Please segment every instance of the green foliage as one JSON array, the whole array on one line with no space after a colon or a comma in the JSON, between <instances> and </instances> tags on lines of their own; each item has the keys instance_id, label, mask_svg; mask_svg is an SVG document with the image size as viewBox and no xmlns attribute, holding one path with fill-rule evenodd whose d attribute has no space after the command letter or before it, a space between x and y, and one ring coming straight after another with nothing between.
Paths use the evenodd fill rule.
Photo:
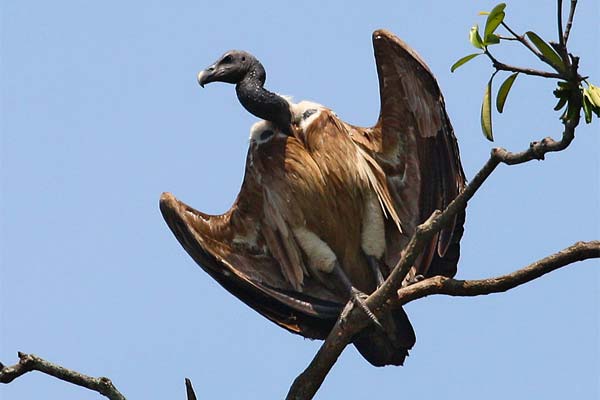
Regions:
<instances>
[{"instance_id":1,"label":"green foliage","mask_svg":"<svg viewBox=\"0 0 600 400\"><path fill-rule=\"evenodd\" d=\"M573 92L576 91L578 96L581 96L581 106L584 112L584 119L587 124L592 123L593 114L600 118L600 88L592 84L588 84L588 88L585 88L581 85L574 87L567 82L560 81L557 88L554 91L554 95L559 99L557 104L554 108L557 112L567 106L566 110L562 114L560 118L567 121L575 115L580 109L571 104L569 100L573 97Z\"/></svg>"},{"instance_id":2,"label":"green foliage","mask_svg":"<svg viewBox=\"0 0 600 400\"><path fill-rule=\"evenodd\" d=\"M490 45L493 41L494 44L499 43L499 38L494 33L498 26L503 22L505 15L504 8L505 10L506 4L501 2L500 4L496 5L488 15L487 18L484 31L484 43L489 43Z\"/></svg>"},{"instance_id":3,"label":"green foliage","mask_svg":"<svg viewBox=\"0 0 600 400\"><path fill-rule=\"evenodd\" d=\"M562 59L555 50L542 39L535 33L531 31L527 31L526 35L541 53L550 65L560 73L564 73L566 69Z\"/></svg>"},{"instance_id":4,"label":"green foliage","mask_svg":"<svg viewBox=\"0 0 600 400\"><path fill-rule=\"evenodd\" d=\"M482 104L481 113L481 118L480 116L482 130L485 137L489 140L493 142L492 121L491 93L492 91L492 83L494 75L492 75L486 87Z\"/></svg>"},{"instance_id":5,"label":"green foliage","mask_svg":"<svg viewBox=\"0 0 600 400\"><path fill-rule=\"evenodd\" d=\"M463 57L456 62L451 66L451 72L454 72L456 69L464 64L477 56L478 56L484 53L474 53Z\"/></svg>"},{"instance_id":6,"label":"green foliage","mask_svg":"<svg viewBox=\"0 0 600 400\"><path fill-rule=\"evenodd\" d=\"M485 88L480 118L483 134L488 140L493 141L492 122L492 81L498 71L509 71L514 72L500 85L496 98L496 108L499 113L503 113L508 95L519 73L547 78L559 78L558 86L554 93L558 100L554 110L559 111L564 109L560 117L564 121L571 120L579 115L583 109L585 122L590 123L594 114L600 118L600 88L589 83L572 71L571 60L567 57L568 52L561 38L561 43L551 45L534 32L528 31L523 35L518 35L505 22L506 12L506 3L499 3L490 12L484 11L478 13L482 16L486 16L485 26L481 34L477 24L470 29L469 38L470 44L481 51L464 56L455 62L451 67L452 72L481 54L488 56L496 70L492 75ZM497 44L504 40L510 40L520 43L536 55L556 72L537 71L532 69L511 66L500 62L490 53L489 46ZM499 35L495 32L501 25L509 32L509 37ZM559 35L563 34L562 27L559 27ZM587 87L583 87L582 80L586 83Z\"/></svg>"},{"instance_id":7,"label":"green foliage","mask_svg":"<svg viewBox=\"0 0 600 400\"><path fill-rule=\"evenodd\" d=\"M504 3L500 3L490 12L480 12L479 15L487 15L483 38L482 38L477 24L472 27L469 34L469 41L474 47L484 51L481 53L474 53L463 57L454 63L451 68L451 72L453 72L458 68L472 59L481 54L485 54L488 46L500 43L500 37L494 33L498 26L503 22L505 15L504 10L506 6Z\"/></svg>"},{"instance_id":8,"label":"green foliage","mask_svg":"<svg viewBox=\"0 0 600 400\"><path fill-rule=\"evenodd\" d=\"M479 49L484 49L484 44L482 39L480 35L478 25L474 25L471 29L470 31L469 38L470 41L473 46Z\"/></svg>"},{"instance_id":9,"label":"green foliage","mask_svg":"<svg viewBox=\"0 0 600 400\"><path fill-rule=\"evenodd\" d=\"M503 82L498 91L496 102L497 109L499 113L502 113L504 108L505 102L509 92L515 80L519 73L513 73Z\"/></svg>"},{"instance_id":10,"label":"green foliage","mask_svg":"<svg viewBox=\"0 0 600 400\"><path fill-rule=\"evenodd\" d=\"M592 113L596 114L597 117L600 117L600 88L597 87L591 84L589 84L587 88L582 88L583 99L583 103L584 115L586 123L591 123L592 119Z\"/></svg>"}]
</instances>

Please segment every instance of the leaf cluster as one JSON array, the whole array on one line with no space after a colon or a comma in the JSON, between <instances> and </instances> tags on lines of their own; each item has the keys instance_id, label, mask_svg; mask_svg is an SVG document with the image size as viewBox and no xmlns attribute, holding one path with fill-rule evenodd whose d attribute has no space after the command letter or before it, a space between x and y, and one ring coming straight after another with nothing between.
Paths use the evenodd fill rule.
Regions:
<instances>
[{"instance_id":1,"label":"leaf cluster","mask_svg":"<svg viewBox=\"0 0 600 400\"><path fill-rule=\"evenodd\" d=\"M554 93L559 100L555 110L566 108L560 118L564 121L571 119L583 109L586 123L591 123L593 114L600 118L600 88L586 82L587 88L582 86L583 79L577 73L577 67L573 65L573 56L568 53L560 24L559 34L560 38L560 45L554 43L550 44L533 31L528 31L523 35L516 34L505 22L506 12L506 3L500 3L488 12L482 12L478 14L487 16L484 29L481 34L477 24L470 29L469 38L471 45L480 51L462 57L451 66L452 72L473 59L481 55L486 55L492 62L495 69L485 88L481 110L481 125L484 136L489 140L493 142L492 117L492 86L494 78L499 71L505 71L512 72L499 87L495 101L497 113L503 113L508 95L519 74L523 73L536 76L559 79L558 86ZM489 47L498 44L503 40L517 41L526 47L555 72L547 72L510 66L502 63L491 55ZM496 31L501 25L508 31L511 36L501 36ZM569 101L575 98L581 101Z\"/></svg>"}]
</instances>

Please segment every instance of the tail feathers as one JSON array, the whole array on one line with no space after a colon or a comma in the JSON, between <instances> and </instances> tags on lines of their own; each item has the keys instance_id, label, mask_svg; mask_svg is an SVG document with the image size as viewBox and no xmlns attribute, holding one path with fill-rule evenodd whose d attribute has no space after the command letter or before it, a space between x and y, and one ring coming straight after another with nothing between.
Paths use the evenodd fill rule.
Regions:
<instances>
[{"instance_id":1,"label":"tail feathers","mask_svg":"<svg viewBox=\"0 0 600 400\"><path fill-rule=\"evenodd\" d=\"M399 365L403 365L405 359L408 355L408 350L412 348L415 343L416 339L414 331L404 310L400 308L380 320L386 332L373 325L365 329L354 337L353 343L357 349L366 360L374 366Z\"/></svg>"}]
</instances>

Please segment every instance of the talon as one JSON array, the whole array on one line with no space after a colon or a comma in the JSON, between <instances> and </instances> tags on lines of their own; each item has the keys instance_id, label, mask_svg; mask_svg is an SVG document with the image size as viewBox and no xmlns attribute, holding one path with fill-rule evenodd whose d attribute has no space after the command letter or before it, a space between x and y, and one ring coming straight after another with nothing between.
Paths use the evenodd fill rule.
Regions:
<instances>
[{"instance_id":1,"label":"talon","mask_svg":"<svg viewBox=\"0 0 600 400\"><path fill-rule=\"evenodd\" d=\"M369 318L376 326L383 328L381 324L377 318L367 306L364 301L367 296L363 293L354 287L337 261L336 262L332 271L349 294L350 302L358 306ZM344 315L340 315L340 317L346 318L350 310L346 310L347 306L342 314L347 313Z\"/></svg>"},{"instance_id":2,"label":"talon","mask_svg":"<svg viewBox=\"0 0 600 400\"><path fill-rule=\"evenodd\" d=\"M351 289L351 298L352 302L358 306L369 318L375 325L383 329L383 327L377 318L373 313L368 307L364 301L364 298L366 298L366 295L357 289L353 287Z\"/></svg>"},{"instance_id":3,"label":"talon","mask_svg":"<svg viewBox=\"0 0 600 400\"><path fill-rule=\"evenodd\" d=\"M416 275L412 278L407 280L407 286L412 285L421 281L425 279L425 277L421 274L417 274L419 275Z\"/></svg>"}]
</instances>

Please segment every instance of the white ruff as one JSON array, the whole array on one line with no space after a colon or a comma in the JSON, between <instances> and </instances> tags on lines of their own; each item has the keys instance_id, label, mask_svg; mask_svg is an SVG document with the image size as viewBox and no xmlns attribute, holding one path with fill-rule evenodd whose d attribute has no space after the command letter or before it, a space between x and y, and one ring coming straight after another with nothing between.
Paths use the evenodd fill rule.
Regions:
<instances>
[{"instance_id":1,"label":"white ruff","mask_svg":"<svg viewBox=\"0 0 600 400\"><path fill-rule=\"evenodd\" d=\"M320 114L322 110L326 109L323 105L314 102L308 101L302 101L298 103L292 103L288 101L290 105L290 109L292 114L292 122L298 124L302 130L306 130L306 129L313 121L317 119ZM311 115L307 119L303 119L304 113L309 110L317 110Z\"/></svg>"},{"instance_id":2,"label":"white ruff","mask_svg":"<svg viewBox=\"0 0 600 400\"><path fill-rule=\"evenodd\" d=\"M260 120L252 125L250 132L250 141L259 144L266 142L272 139L276 134L281 133L277 129L270 121ZM275 134L264 138L260 138L264 131L271 131Z\"/></svg>"}]
</instances>

